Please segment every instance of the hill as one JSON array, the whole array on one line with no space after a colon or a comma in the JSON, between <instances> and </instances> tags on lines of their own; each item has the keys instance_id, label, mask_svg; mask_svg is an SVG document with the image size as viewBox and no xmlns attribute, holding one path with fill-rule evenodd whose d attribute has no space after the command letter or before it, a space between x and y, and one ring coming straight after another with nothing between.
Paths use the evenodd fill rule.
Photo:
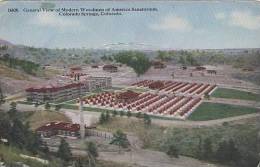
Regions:
<instances>
[{"instance_id":1,"label":"hill","mask_svg":"<svg viewBox=\"0 0 260 167\"><path fill-rule=\"evenodd\" d=\"M0 45L2 45L13 46L13 44L11 42L4 40L0 38Z\"/></svg>"}]
</instances>

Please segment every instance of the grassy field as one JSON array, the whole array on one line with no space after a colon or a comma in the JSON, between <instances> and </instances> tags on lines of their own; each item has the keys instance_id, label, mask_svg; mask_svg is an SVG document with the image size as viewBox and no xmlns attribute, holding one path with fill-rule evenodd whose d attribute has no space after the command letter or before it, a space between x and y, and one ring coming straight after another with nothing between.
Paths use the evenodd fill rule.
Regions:
<instances>
[{"instance_id":1,"label":"grassy field","mask_svg":"<svg viewBox=\"0 0 260 167\"><path fill-rule=\"evenodd\" d=\"M63 114L58 112L50 111L36 111L38 112L34 112L30 117L28 117L29 124L30 122L31 129L33 129L33 130L37 128L42 125L52 121L56 121L71 122L71 120Z\"/></svg>"},{"instance_id":2,"label":"grassy field","mask_svg":"<svg viewBox=\"0 0 260 167\"><path fill-rule=\"evenodd\" d=\"M223 98L236 99L247 100L260 101L260 94L256 94L249 92L239 90L223 88L218 88L217 90L213 92L212 97Z\"/></svg>"},{"instance_id":3,"label":"grassy field","mask_svg":"<svg viewBox=\"0 0 260 167\"><path fill-rule=\"evenodd\" d=\"M255 113L259 111L259 109L247 107L242 106L225 104L209 103L205 102L207 103L202 103L191 115L188 119L190 120L197 121L201 121L212 120L230 117L242 115L247 114Z\"/></svg>"},{"instance_id":4,"label":"grassy field","mask_svg":"<svg viewBox=\"0 0 260 167\"><path fill-rule=\"evenodd\" d=\"M259 128L259 118L252 118L246 122L243 122L243 124L238 124L228 123L222 126L211 127L195 128L177 128L173 126L165 128L154 124L150 126L145 126L142 119L128 118L124 117L124 118L115 117L117 118L112 118L109 122L102 125L98 125L97 129L105 131L113 132L118 129L120 129L126 132L132 133L138 136L143 143L145 148L155 149L156 150L163 151L168 150L164 147L170 142L174 142L179 146L180 152L183 155L194 157L196 153L195 149L198 149L199 137L203 139L210 138L213 144L213 148L222 140L226 137L227 138L236 136L240 136L240 138L233 138L236 139L241 139L245 138L245 143L249 137L251 141L255 139L250 137L250 135L254 134L256 135ZM240 146L243 147L243 145Z\"/></svg>"},{"instance_id":5,"label":"grassy field","mask_svg":"<svg viewBox=\"0 0 260 167\"><path fill-rule=\"evenodd\" d=\"M29 81L30 79L28 75L26 74L22 74L24 73L20 72L19 71L8 67L2 64L1 63L0 61L0 73L1 77L8 77L18 80L27 80Z\"/></svg>"},{"instance_id":6,"label":"grassy field","mask_svg":"<svg viewBox=\"0 0 260 167\"><path fill-rule=\"evenodd\" d=\"M251 120L246 123L242 124L229 124L221 126L212 127L194 128L179 128L171 127L164 131L165 133L161 133L161 137L155 137L157 136L152 137L151 142L147 147L157 149L161 151L165 151L170 144L171 143L175 143L179 147L180 153L183 155L197 158L197 152L199 148L198 145L200 139L204 140L208 137L212 143L212 150L216 150L219 142L225 139L230 139L230 138L234 139L242 153L246 154L249 149L251 153L256 151L254 144L256 140L257 133L259 129L257 125L260 120ZM157 142L153 143L154 139Z\"/></svg>"},{"instance_id":7,"label":"grassy field","mask_svg":"<svg viewBox=\"0 0 260 167\"><path fill-rule=\"evenodd\" d=\"M118 129L135 134L139 138L141 142L136 144L142 146L143 143L143 148L166 152L170 145L174 145L178 148L180 155L189 156L189 157L198 158L201 150L202 149L199 143L204 143L206 139L210 139L213 152L216 152L221 141L226 140L233 139L241 154L242 155L249 155L241 157L248 162L247 163L251 163L251 165L243 165L246 167L256 166L255 161L258 163L258 151L256 146L257 140L257 135L259 131L259 117L255 117L245 121L237 123L231 122L229 123L227 122L221 126L206 127L182 128L173 126L165 128L154 124L150 126L144 126L142 119L124 118L114 118L106 124L97 126L98 129L112 132ZM216 166L222 166L221 164Z\"/></svg>"},{"instance_id":8,"label":"grassy field","mask_svg":"<svg viewBox=\"0 0 260 167\"><path fill-rule=\"evenodd\" d=\"M107 123L103 124L99 124L97 128L98 129L104 131L114 132L118 129L120 129L126 132L135 132L139 131L139 130L144 128L144 124L142 120L142 119L133 118L119 117L112 117L110 121Z\"/></svg>"},{"instance_id":9,"label":"grassy field","mask_svg":"<svg viewBox=\"0 0 260 167\"><path fill-rule=\"evenodd\" d=\"M6 165L11 166L18 166L14 164L16 163L14 162L21 162L30 166L31 167L57 167L61 165L61 162L57 159L53 160L48 164L50 165L46 165L42 163L35 160L21 158L20 154L30 155L31 154L25 151L20 150L11 146L7 146L0 144L0 155L4 160L6 164Z\"/></svg>"}]
</instances>

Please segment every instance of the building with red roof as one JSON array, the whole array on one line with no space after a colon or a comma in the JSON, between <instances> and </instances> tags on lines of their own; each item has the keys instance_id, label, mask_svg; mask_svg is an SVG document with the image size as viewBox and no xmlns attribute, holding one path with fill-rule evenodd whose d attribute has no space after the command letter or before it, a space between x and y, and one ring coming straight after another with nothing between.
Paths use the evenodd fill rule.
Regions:
<instances>
[{"instance_id":1,"label":"building with red roof","mask_svg":"<svg viewBox=\"0 0 260 167\"><path fill-rule=\"evenodd\" d=\"M166 67L166 66L163 62L159 61L154 61L153 60L152 65L155 69L162 69Z\"/></svg>"},{"instance_id":2,"label":"building with red roof","mask_svg":"<svg viewBox=\"0 0 260 167\"><path fill-rule=\"evenodd\" d=\"M125 92L120 93L117 95L117 99L119 102L123 102L125 103L130 102L137 98L139 95L140 94L130 90L128 90Z\"/></svg>"},{"instance_id":3,"label":"building with red roof","mask_svg":"<svg viewBox=\"0 0 260 167\"><path fill-rule=\"evenodd\" d=\"M62 82L59 81L45 84L45 85L40 86L30 87L25 90L27 95L27 100L41 103L48 102L60 102L73 99L78 98L83 95L84 95L88 92L95 91L93 90L100 89L104 89L111 88L112 86L112 78L110 77L92 77L90 76L76 81L70 80L68 79Z\"/></svg>"},{"instance_id":4,"label":"building with red roof","mask_svg":"<svg viewBox=\"0 0 260 167\"><path fill-rule=\"evenodd\" d=\"M164 86L164 82L160 81L157 81L153 82L147 86L151 89L159 89L163 87Z\"/></svg>"},{"instance_id":5,"label":"building with red roof","mask_svg":"<svg viewBox=\"0 0 260 167\"><path fill-rule=\"evenodd\" d=\"M104 65L103 68L104 71L111 72L117 72L118 71L118 67L114 65Z\"/></svg>"},{"instance_id":6,"label":"building with red roof","mask_svg":"<svg viewBox=\"0 0 260 167\"><path fill-rule=\"evenodd\" d=\"M79 124L75 124L64 122L50 122L36 129L37 134L38 134L42 137L48 137L46 138L57 135L59 136L66 137L71 137L76 138L80 137L80 126Z\"/></svg>"}]
</instances>

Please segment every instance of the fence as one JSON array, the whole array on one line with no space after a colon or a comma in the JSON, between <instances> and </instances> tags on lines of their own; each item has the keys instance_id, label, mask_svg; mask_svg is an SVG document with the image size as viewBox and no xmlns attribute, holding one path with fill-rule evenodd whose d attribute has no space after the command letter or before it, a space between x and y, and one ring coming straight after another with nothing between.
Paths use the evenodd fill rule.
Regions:
<instances>
[{"instance_id":1,"label":"fence","mask_svg":"<svg viewBox=\"0 0 260 167\"><path fill-rule=\"evenodd\" d=\"M87 129L86 132L86 136L92 136L104 138L109 140L112 139L113 135L112 133L100 131L91 129Z\"/></svg>"}]
</instances>

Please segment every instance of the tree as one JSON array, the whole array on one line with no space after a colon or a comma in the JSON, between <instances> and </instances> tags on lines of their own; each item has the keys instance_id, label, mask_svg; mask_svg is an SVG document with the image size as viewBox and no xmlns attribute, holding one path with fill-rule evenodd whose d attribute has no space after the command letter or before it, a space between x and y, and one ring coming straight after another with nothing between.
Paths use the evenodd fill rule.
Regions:
<instances>
[{"instance_id":1,"label":"tree","mask_svg":"<svg viewBox=\"0 0 260 167\"><path fill-rule=\"evenodd\" d=\"M158 53L157 58L161 60L162 61L169 61L171 59L171 55L166 51L158 51Z\"/></svg>"},{"instance_id":2,"label":"tree","mask_svg":"<svg viewBox=\"0 0 260 167\"><path fill-rule=\"evenodd\" d=\"M133 114L129 111L128 110L126 114L129 119L132 115Z\"/></svg>"},{"instance_id":3,"label":"tree","mask_svg":"<svg viewBox=\"0 0 260 167\"><path fill-rule=\"evenodd\" d=\"M114 117L116 117L118 114L119 113L115 110L113 110L112 115Z\"/></svg>"},{"instance_id":4,"label":"tree","mask_svg":"<svg viewBox=\"0 0 260 167\"><path fill-rule=\"evenodd\" d=\"M204 94L205 99L210 100L210 95L207 93Z\"/></svg>"},{"instance_id":5,"label":"tree","mask_svg":"<svg viewBox=\"0 0 260 167\"><path fill-rule=\"evenodd\" d=\"M236 161L240 158L240 154L238 148L237 148L233 139L230 139L228 143L229 156L230 160L235 162Z\"/></svg>"},{"instance_id":6,"label":"tree","mask_svg":"<svg viewBox=\"0 0 260 167\"><path fill-rule=\"evenodd\" d=\"M108 59L109 58L105 55L101 56L101 58L102 61L107 61Z\"/></svg>"},{"instance_id":7,"label":"tree","mask_svg":"<svg viewBox=\"0 0 260 167\"><path fill-rule=\"evenodd\" d=\"M219 143L219 146L216 152L216 159L220 161L221 162L229 162L231 161L236 162L239 158L240 156L239 151L235 145L234 141L233 140L233 139L228 140L230 141L223 141Z\"/></svg>"},{"instance_id":8,"label":"tree","mask_svg":"<svg viewBox=\"0 0 260 167\"><path fill-rule=\"evenodd\" d=\"M2 57L4 58L0 58L5 64L11 68L19 68L23 70L25 72L29 74L35 74L35 70L36 72L39 68L39 64L36 64L30 61L26 60L19 59L11 57L9 54L6 54Z\"/></svg>"},{"instance_id":9,"label":"tree","mask_svg":"<svg viewBox=\"0 0 260 167\"><path fill-rule=\"evenodd\" d=\"M7 139L9 142L10 138L11 128L11 124L10 119L9 119L7 114L5 113L1 113L0 118L0 138L5 139Z\"/></svg>"},{"instance_id":10,"label":"tree","mask_svg":"<svg viewBox=\"0 0 260 167\"><path fill-rule=\"evenodd\" d=\"M197 137L198 137L198 148L196 150L196 154L198 158L199 159L203 159L203 154L202 156L203 152L202 154L203 150L202 142L202 138L199 134Z\"/></svg>"},{"instance_id":11,"label":"tree","mask_svg":"<svg viewBox=\"0 0 260 167\"><path fill-rule=\"evenodd\" d=\"M149 115L145 113L143 118L145 126L146 125L151 125L151 119Z\"/></svg>"},{"instance_id":12,"label":"tree","mask_svg":"<svg viewBox=\"0 0 260 167\"><path fill-rule=\"evenodd\" d=\"M89 64L90 63L90 59L88 58L87 57L84 61L85 64Z\"/></svg>"},{"instance_id":13,"label":"tree","mask_svg":"<svg viewBox=\"0 0 260 167\"><path fill-rule=\"evenodd\" d=\"M13 125L11 129L11 143L21 149L24 148L24 147L26 143L26 136L25 129L23 124L20 120L16 119L13 120Z\"/></svg>"},{"instance_id":14,"label":"tree","mask_svg":"<svg viewBox=\"0 0 260 167\"><path fill-rule=\"evenodd\" d=\"M40 138L37 134L30 130L30 127L28 121L24 124L16 114L10 119L10 113L6 114L7 113L2 113L0 119L0 138L7 139L10 144L21 149L25 149L29 151L34 154L36 154L40 148L42 142ZM13 103L13 107L15 106Z\"/></svg>"},{"instance_id":15,"label":"tree","mask_svg":"<svg viewBox=\"0 0 260 167\"><path fill-rule=\"evenodd\" d=\"M226 141L223 141L219 143L218 148L216 152L216 155L215 156L218 161L222 162L226 162L228 161L227 154L228 156L228 151L227 149L228 145Z\"/></svg>"},{"instance_id":16,"label":"tree","mask_svg":"<svg viewBox=\"0 0 260 167\"><path fill-rule=\"evenodd\" d=\"M62 138L57 152L57 156L66 162L67 162L71 159L72 155L69 145L65 140L65 139Z\"/></svg>"},{"instance_id":17,"label":"tree","mask_svg":"<svg viewBox=\"0 0 260 167\"><path fill-rule=\"evenodd\" d=\"M47 101L47 103L45 103L45 109L48 110L52 107L50 105Z\"/></svg>"},{"instance_id":18,"label":"tree","mask_svg":"<svg viewBox=\"0 0 260 167\"><path fill-rule=\"evenodd\" d=\"M110 119L110 113L107 111L106 110L105 117L105 122L108 122Z\"/></svg>"},{"instance_id":19,"label":"tree","mask_svg":"<svg viewBox=\"0 0 260 167\"><path fill-rule=\"evenodd\" d=\"M35 108L38 108L39 104L37 101L34 105Z\"/></svg>"},{"instance_id":20,"label":"tree","mask_svg":"<svg viewBox=\"0 0 260 167\"><path fill-rule=\"evenodd\" d=\"M120 115L122 118L125 114L125 112L124 111L120 111Z\"/></svg>"},{"instance_id":21,"label":"tree","mask_svg":"<svg viewBox=\"0 0 260 167\"><path fill-rule=\"evenodd\" d=\"M210 139L211 138L207 138L204 140L203 147L203 158L207 160L210 160L212 157L213 152L212 149L212 143Z\"/></svg>"},{"instance_id":22,"label":"tree","mask_svg":"<svg viewBox=\"0 0 260 167\"><path fill-rule=\"evenodd\" d=\"M190 52L186 57L186 61L192 66L194 66L199 65L195 58L194 57Z\"/></svg>"},{"instance_id":23,"label":"tree","mask_svg":"<svg viewBox=\"0 0 260 167\"><path fill-rule=\"evenodd\" d=\"M25 148L29 151L35 154L36 154L38 150L41 150L41 147L39 147L43 144L41 138L37 134L32 132L29 128L30 127L27 123L24 129L24 133L26 137L25 137L26 139ZM42 151L47 151L46 148L42 147Z\"/></svg>"},{"instance_id":24,"label":"tree","mask_svg":"<svg viewBox=\"0 0 260 167\"><path fill-rule=\"evenodd\" d=\"M8 113L10 120L14 120L17 119L17 108L16 110L17 104L15 102L11 102L10 107L10 111L9 109Z\"/></svg>"},{"instance_id":25,"label":"tree","mask_svg":"<svg viewBox=\"0 0 260 167\"><path fill-rule=\"evenodd\" d=\"M100 124L104 124L106 121L106 117L104 112L102 112L99 118L99 122Z\"/></svg>"},{"instance_id":26,"label":"tree","mask_svg":"<svg viewBox=\"0 0 260 167\"><path fill-rule=\"evenodd\" d=\"M129 142L127 138L127 135L120 130L117 130L113 135L112 142L111 140L110 144L118 145L119 150L118 151L120 154L121 147L126 148L129 146Z\"/></svg>"},{"instance_id":27,"label":"tree","mask_svg":"<svg viewBox=\"0 0 260 167\"><path fill-rule=\"evenodd\" d=\"M185 60L184 56L180 56L179 59L179 63L183 65L184 65L188 64L186 62L186 58Z\"/></svg>"},{"instance_id":28,"label":"tree","mask_svg":"<svg viewBox=\"0 0 260 167\"><path fill-rule=\"evenodd\" d=\"M142 52L134 51L123 51L125 52L120 52L114 55L114 60L120 63L125 64L130 67L134 70L138 77L143 74L150 68L151 64L148 57Z\"/></svg>"},{"instance_id":29,"label":"tree","mask_svg":"<svg viewBox=\"0 0 260 167\"><path fill-rule=\"evenodd\" d=\"M173 157L178 158L179 156L179 150L176 145L172 144L168 147L167 153L166 151L167 155L170 155L168 156Z\"/></svg>"},{"instance_id":30,"label":"tree","mask_svg":"<svg viewBox=\"0 0 260 167\"><path fill-rule=\"evenodd\" d=\"M46 142L41 142L40 149L42 152L48 155L49 151L49 149Z\"/></svg>"},{"instance_id":31,"label":"tree","mask_svg":"<svg viewBox=\"0 0 260 167\"><path fill-rule=\"evenodd\" d=\"M89 163L89 159L86 157L77 157L75 158L74 159L72 165L72 167L90 167L91 165Z\"/></svg>"},{"instance_id":32,"label":"tree","mask_svg":"<svg viewBox=\"0 0 260 167\"><path fill-rule=\"evenodd\" d=\"M143 113L139 112L136 114L136 118L142 118L142 114Z\"/></svg>"},{"instance_id":33,"label":"tree","mask_svg":"<svg viewBox=\"0 0 260 167\"><path fill-rule=\"evenodd\" d=\"M97 156L98 158L98 153L96 145L94 142L90 141L91 142L86 142L86 152L88 157L89 165L90 167L94 167L96 163L95 164L96 160Z\"/></svg>"},{"instance_id":34,"label":"tree","mask_svg":"<svg viewBox=\"0 0 260 167\"><path fill-rule=\"evenodd\" d=\"M4 102L5 104L5 99L1 88L0 86L0 107Z\"/></svg>"},{"instance_id":35,"label":"tree","mask_svg":"<svg viewBox=\"0 0 260 167\"><path fill-rule=\"evenodd\" d=\"M55 105L55 111L59 111L61 109L61 105Z\"/></svg>"}]
</instances>

